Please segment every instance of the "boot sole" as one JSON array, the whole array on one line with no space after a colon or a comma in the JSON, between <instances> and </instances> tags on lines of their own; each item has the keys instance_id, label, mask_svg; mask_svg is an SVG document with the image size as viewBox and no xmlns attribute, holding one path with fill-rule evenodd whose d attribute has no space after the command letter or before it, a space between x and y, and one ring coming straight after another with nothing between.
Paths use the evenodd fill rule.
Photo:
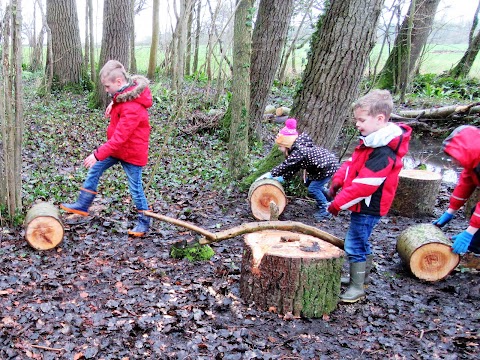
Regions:
<instances>
[{"instance_id":1,"label":"boot sole","mask_svg":"<svg viewBox=\"0 0 480 360\"><path fill-rule=\"evenodd\" d=\"M60 205L60 208L67 212L80 215L85 217L89 215L89 213L87 212L82 211L74 209L68 208L62 205Z\"/></svg>"},{"instance_id":2,"label":"boot sole","mask_svg":"<svg viewBox=\"0 0 480 360\"><path fill-rule=\"evenodd\" d=\"M340 302L345 303L354 303L359 301L363 299L367 295L364 295L360 297L355 299L346 299L340 298Z\"/></svg>"},{"instance_id":3,"label":"boot sole","mask_svg":"<svg viewBox=\"0 0 480 360\"><path fill-rule=\"evenodd\" d=\"M128 231L128 235L130 235L134 237L142 237L147 233L143 232L138 232Z\"/></svg>"}]
</instances>

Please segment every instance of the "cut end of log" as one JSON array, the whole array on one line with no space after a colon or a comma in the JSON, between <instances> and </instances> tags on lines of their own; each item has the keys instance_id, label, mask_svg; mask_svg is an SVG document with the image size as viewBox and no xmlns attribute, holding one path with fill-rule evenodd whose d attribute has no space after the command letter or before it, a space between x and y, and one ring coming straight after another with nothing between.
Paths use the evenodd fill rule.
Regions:
<instances>
[{"instance_id":1,"label":"cut end of log","mask_svg":"<svg viewBox=\"0 0 480 360\"><path fill-rule=\"evenodd\" d=\"M47 216L41 216L32 220L28 225L25 236L28 244L37 250L48 250L54 248L63 241L64 231L62 224L55 218Z\"/></svg>"},{"instance_id":2,"label":"cut end of log","mask_svg":"<svg viewBox=\"0 0 480 360\"><path fill-rule=\"evenodd\" d=\"M430 180L432 181L437 180L442 180L442 178L441 174L434 172L426 170L408 169L402 169L399 174L400 177L411 178L409 179Z\"/></svg>"},{"instance_id":3,"label":"cut end of log","mask_svg":"<svg viewBox=\"0 0 480 360\"><path fill-rule=\"evenodd\" d=\"M251 185L249 193L249 198L252 214L257 220L272 220L272 212L271 203L274 203L276 207L274 217L280 215L285 209L287 201L285 193L282 186L278 181L271 179L261 179L263 180L256 181ZM276 210L276 209L278 209L278 214Z\"/></svg>"},{"instance_id":4,"label":"cut end of log","mask_svg":"<svg viewBox=\"0 0 480 360\"><path fill-rule=\"evenodd\" d=\"M417 249L412 255L410 261L410 267L412 272L417 278L429 281L436 281L444 278L458 265L460 260L459 255L452 253L450 246L442 243L428 243Z\"/></svg>"}]
</instances>

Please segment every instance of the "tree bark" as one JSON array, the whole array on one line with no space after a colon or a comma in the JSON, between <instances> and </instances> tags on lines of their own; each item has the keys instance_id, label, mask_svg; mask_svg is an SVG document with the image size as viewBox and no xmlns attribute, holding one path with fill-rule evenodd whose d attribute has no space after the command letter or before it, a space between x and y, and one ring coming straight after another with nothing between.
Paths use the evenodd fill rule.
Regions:
<instances>
[{"instance_id":1,"label":"tree bark","mask_svg":"<svg viewBox=\"0 0 480 360\"><path fill-rule=\"evenodd\" d=\"M267 103L268 97L280 60L281 50L284 46L292 13L293 5L293 0L261 0L253 33L252 42L250 80L251 87L250 110L250 121L251 129L255 138L260 138L262 130L262 126L263 112Z\"/></svg>"},{"instance_id":2,"label":"tree bark","mask_svg":"<svg viewBox=\"0 0 480 360\"><path fill-rule=\"evenodd\" d=\"M399 255L403 262L407 267L417 278L428 281L436 281L445 278L458 264L460 260L459 256L451 251L451 242L439 228L431 224L419 224L408 228L401 233L398 238L396 247Z\"/></svg>"},{"instance_id":3,"label":"tree bark","mask_svg":"<svg viewBox=\"0 0 480 360\"><path fill-rule=\"evenodd\" d=\"M434 17L440 0L418 0L411 3L411 7L416 5L416 9L413 16L413 21L407 15L402 23L401 27L395 41L394 46L376 82L376 86L383 89L389 89L396 93L398 93L411 74L411 70L415 68L414 64L418 61L422 49L425 45L432 28ZM407 50L407 43L408 35L411 30L411 48ZM404 65L408 61L412 65L408 70ZM410 24L411 20L413 23L412 27ZM411 9L409 9L409 14L411 13ZM409 60L406 59L409 54Z\"/></svg>"},{"instance_id":4,"label":"tree bark","mask_svg":"<svg viewBox=\"0 0 480 360\"><path fill-rule=\"evenodd\" d=\"M93 16L93 9L92 0L88 0L88 6L89 28L90 26L89 32L89 36L90 48L89 46L90 52L89 54L90 58L90 78L93 83L95 83L96 79L95 68L95 46L94 37Z\"/></svg>"},{"instance_id":5,"label":"tree bark","mask_svg":"<svg viewBox=\"0 0 480 360\"><path fill-rule=\"evenodd\" d=\"M180 94L183 83L185 64L185 56L187 36L187 23L189 14L192 10L193 0L180 0L180 12L175 31L175 41L173 45L175 49L172 68L172 81L173 89L176 90L177 94Z\"/></svg>"},{"instance_id":6,"label":"tree bark","mask_svg":"<svg viewBox=\"0 0 480 360\"><path fill-rule=\"evenodd\" d=\"M23 131L23 98L22 75L22 48L21 44L22 10L21 0L11 0L6 8L2 32L2 60L1 75L2 85L0 89L0 118L2 138L2 155L0 159L0 205L6 209L10 220L14 218L17 211L21 210L22 206L21 190L22 184L22 159L21 155Z\"/></svg>"},{"instance_id":7,"label":"tree bark","mask_svg":"<svg viewBox=\"0 0 480 360\"><path fill-rule=\"evenodd\" d=\"M194 2L192 4L192 8L188 15L187 28L187 38L186 51L185 64L185 68L184 72L186 76L190 75L191 64L192 46L192 31Z\"/></svg>"},{"instance_id":8,"label":"tree bark","mask_svg":"<svg viewBox=\"0 0 480 360\"><path fill-rule=\"evenodd\" d=\"M229 105L231 109L230 135L228 147L229 153L229 171L232 178L237 179L241 178L246 172L247 158L245 156L248 152L249 119L250 103L250 73L251 39L251 24L252 20L249 10L253 5L253 0L237 0L237 8L235 13L234 28L233 63L234 68L233 72L232 87L234 91Z\"/></svg>"},{"instance_id":9,"label":"tree bark","mask_svg":"<svg viewBox=\"0 0 480 360\"><path fill-rule=\"evenodd\" d=\"M157 61L157 57L159 41L159 6L160 0L153 0L153 5L152 28L152 35L151 46L150 50L149 63L147 75L148 78L153 80L154 79Z\"/></svg>"},{"instance_id":10,"label":"tree bark","mask_svg":"<svg viewBox=\"0 0 480 360\"><path fill-rule=\"evenodd\" d=\"M50 28L52 37L53 71L53 75L57 82L62 87L68 84L80 85L82 80L82 52L76 4L76 0L47 0L47 21Z\"/></svg>"},{"instance_id":11,"label":"tree bark","mask_svg":"<svg viewBox=\"0 0 480 360\"><path fill-rule=\"evenodd\" d=\"M202 1L201 0L197 0L196 20L195 41L195 46L193 62L193 68L192 70L195 74L198 70L199 47L200 42L200 38L201 24L200 17Z\"/></svg>"},{"instance_id":12,"label":"tree bark","mask_svg":"<svg viewBox=\"0 0 480 360\"><path fill-rule=\"evenodd\" d=\"M342 251L328 243L311 236L283 231L270 230L246 235L241 271L240 284L240 296L248 303L254 302L256 307L262 310L276 312L284 315L290 313L296 316L311 318L321 317L333 311L336 307L340 290L340 275L344 259Z\"/></svg>"},{"instance_id":13,"label":"tree bark","mask_svg":"<svg viewBox=\"0 0 480 360\"><path fill-rule=\"evenodd\" d=\"M292 115L300 120L298 126L301 131L307 131L316 144L331 149L335 143L344 123L348 116L351 104L358 94L358 85L363 76L366 63L376 37L376 25L384 0L346 0L332 2L325 15L318 21L316 33L312 37L311 50L305 70L302 77L302 85L295 97L292 109Z\"/></svg>"},{"instance_id":14,"label":"tree bark","mask_svg":"<svg viewBox=\"0 0 480 360\"><path fill-rule=\"evenodd\" d=\"M432 215L435 207L435 203L439 193L442 177L439 173L423 170L402 170L399 175L399 181L394 200L391 207L391 211L396 214L403 216L415 218Z\"/></svg>"},{"instance_id":15,"label":"tree bark","mask_svg":"<svg viewBox=\"0 0 480 360\"><path fill-rule=\"evenodd\" d=\"M137 66L135 52L135 12L133 12L132 15L131 29L130 42L130 64L128 65L129 71L134 74L138 73L137 72ZM135 8L135 0L131 0L133 8Z\"/></svg>"},{"instance_id":16,"label":"tree bark","mask_svg":"<svg viewBox=\"0 0 480 360\"><path fill-rule=\"evenodd\" d=\"M133 24L133 2L130 0L104 0L104 16L102 42L99 60L100 68L109 60L113 59L120 61L129 72L130 42L131 31ZM105 108L109 99L100 81L99 77L97 77L95 96L97 107Z\"/></svg>"}]
</instances>

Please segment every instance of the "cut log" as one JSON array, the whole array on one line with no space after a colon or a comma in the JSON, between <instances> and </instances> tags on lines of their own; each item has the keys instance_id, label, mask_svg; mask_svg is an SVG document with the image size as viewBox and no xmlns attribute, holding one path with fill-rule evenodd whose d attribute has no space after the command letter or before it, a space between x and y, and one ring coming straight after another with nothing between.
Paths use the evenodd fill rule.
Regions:
<instances>
[{"instance_id":1,"label":"cut log","mask_svg":"<svg viewBox=\"0 0 480 360\"><path fill-rule=\"evenodd\" d=\"M259 220L277 220L274 218L282 214L286 206L287 200L284 190L280 182L272 179L261 179L254 182L250 187L248 197L253 217Z\"/></svg>"},{"instance_id":2,"label":"cut log","mask_svg":"<svg viewBox=\"0 0 480 360\"><path fill-rule=\"evenodd\" d=\"M277 117L284 116L286 116L290 114L291 109L287 107L282 106L282 107L277 108L275 113Z\"/></svg>"},{"instance_id":3,"label":"cut log","mask_svg":"<svg viewBox=\"0 0 480 360\"><path fill-rule=\"evenodd\" d=\"M264 114L269 114L274 115L276 113L276 109L275 106L271 105L266 105L264 112Z\"/></svg>"},{"instance_id":4,"label":"cut log","mask_svg":"<svg viewBox=\"0 0 480 360\"><path fill-rule=\"evenodd\" d=\"M399 255L403 262L416 278L428 281L435 281L443 279L459 264L460 259L459 255L453 253L451 249L451 242L443 232L439 228L432 224L420 224L408 228L401 233L397 240L396 248Z\"/></svg>"},{"instance_id":5,"label":"cut log","mask_svg":"<svg viewBox=\"0 0 480 360\"><path fill-rule=\"evenodd\" d=\"M27 212L24 224L25 228L25 237L28 244L35 249L40 250L46 250L54 248L62 242L64 234L64 228L58 210L53 204L45 202L41 202L36 204Z\"/></svg>"},{"instance_id":6,"label":"cut log","mask_svg":"<svg viewBox=\"0 0 480 360\"><path fill-rule=\"evenodd\" d=\"M340 290L340 278L341 270L344 259L344 252L331 244L309 235L292 233L287 231L268 230L245 235L245 239L240 282L240 296L248 303L254 302L256 307L265 311L274 311L280 314L291 313L295 316L300 316L310 318L320 317L333 311L336 307Z\"/></svg>"},{"instance_id":7,"label":"cut log","mask_svg":"<svg viewBox=\"0 0 480 360\"><path fill-rule=\"evenodd\" d=\"M440 189L442 178L440 174L434 172L423 170L402 170L399 175L399 182L396 194L393 202L391 208L392 213L403 216L410 217L415 217L432 215L437 197Z\"/></svg>"}]
</instances>

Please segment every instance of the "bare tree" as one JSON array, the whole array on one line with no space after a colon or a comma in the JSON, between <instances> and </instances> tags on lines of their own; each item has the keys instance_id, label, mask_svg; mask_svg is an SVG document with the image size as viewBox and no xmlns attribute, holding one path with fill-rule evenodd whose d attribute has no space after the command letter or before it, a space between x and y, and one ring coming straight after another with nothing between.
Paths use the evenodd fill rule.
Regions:
<instances>
[{"instance_id":1,"label":"bare tree","mask_svg":"<svg viewBox=\"0 0 480 360\"><path fill-rule=\"evenodd\" d=\"M229 150L229 170L232 177L237 179L244 175L245 171L247 158L245 156L248 151L249 116L250 100L250 69L248 65L250 61L251 53L251 33L252 13L251 11L253 0L237 0L237 7L235 12L234 29L233 60L233 71L232 88L235 89L229 106L231 111L230 136L228 148Z\"/></svg>"},{"instance_id":2,"label":"bare tree","mask_svg":"<svg viewBox=\"0 0 480 360\"><path fill-rule=\"evenodd\" d=\"M174 55L172 59L172 81L173 89L180 93L183 82L185 65L185 56L187 36L187 24L188 18L193 6L193 0L181 0L180 3L180 14L179 14L173 39Z\"/></svg>"},{"instance_id":3,"label":"bare tree","mask_svg":"<svg viewBox=\"0 0 480 360\"><path fill-rule=\"evenodd\" d=\"M376 82L376 86L380 88L390 89L395 93L400 93L402 88L407 86L412 72L431 31L435 14L440 0L419 0L411 2L408 14L411 14L405 17L395 40L394 46Z\"/></svg>"},{"instance_id":4,"label":"bare tree","mask_svg":"<svg viewBox=\"0 0 480 360\"><path fill-rule=\"evenodd\" d=\"M2 59L1 76L2 84L0 91L0 110L2 149L0 160L0 205L7 210L9 219L12 220L16 212L22 209L22 200L21 195L22 179L21 175L22 165L21 149L23 132L23 102L22 73L22 48L21 43L22 11L21 0L10 0L9 4L6 9L6 14L3 25L2 42ZM0 213L0 217L2 220L4 215Z\"/></svg>"},{"instance_id":5,"label":"bare tree","mask_svg":"<svg viewBox=\"0 0 480 360\"><path fill-rule=\"evenodd\" d=\"M152 28L152 37L150 50L149 63L147 75L148 78L153 79L155 74L155 71L157 63L157 56L159 41L159 0L153 0L153 5Z\"/></svg>"},{"instance_id":6,"label":"bare tree","mask_svg":"<svg viewBox=\"0 0 480 360\"><path fill-rule=\"evenodd\" d=\"M197 0L196 16L196 20L195 41L195 45L193 63L193 70L192 68L193 73L196 73L198 69L199 46L200 41L201 21L200 22L201 18L200 19L202 1L201 0Z\"/></svg>"},{"instance_id":7,"label":"bare tree","mask_svg":"<svg viewBox=\"0 0 480 360\"><path fill-rule=\"evenodd\" d=\"M273 82L280 60L281 51L284 45L289 23L291 17L293 0L261 0L253 33L252 40L251 65L250 79L251 87L250 110L250 124L255 136L259 139L261 134L263 114Z\"/></svg>"},{"instance_id":8,"label":"bare tree","mask_svg":"<svg viewBox=\"0 0 480 360\"><path fill-rule=\"evenodd\" d=\"M130 43L131 29L133 25L133 2L130 0L104 0L104 16L102 42L99 60L99 65L102 66L107 61L112 59L117 60L123 64L129 72L128 68L130 53ZM104 107L107 105L108 98L98 77L97 78L95 96L97 106Z\"/></svg>"},{"instance_id":9,"label":"bare tree","mask_svg":"<svg viewBox=\"0 0 480 360\"><path fill-rule=\"evenodd\" d=\"M60 86L68 84L81 84L82 76L82 52L76 4L75 0L47 0L47 21L52 33L53 74Z\"/></svg>"},{"instance_id":10,"label":"bare tree","mask_svg":"<svg viewBox=\"0 0 480 360\"><path fill-rule=\"evenodd\" d=\"M448 75L457 78L466 77L469 73L476 58L480 50L480 31L477 29L480 11L480 1L479 1L473 18L473 22L470 30L469 37L469 42L468 47L464 54L457 64L448 72Z\"/></svg>"},{"instance_id":11,"label":"bare tree","mask_svg":"<svg viewBox=\"0 0 480 360\"><path fill-rule=\"evenodd\" d=\"M325 15L318 20L316 32L312 37L311 49L306 67L302 77L302 85L295 97L291 113L299 119L299 128L308 132L316 143L327 148L332 148L343 125L348 116L351 104L358 95L358 86L363 75L369 54L375 42L377 22L384 0L346 0L332 2ZM345 44L362 44L359 46L345 46Z\"/></svg>"}]
</instances>

